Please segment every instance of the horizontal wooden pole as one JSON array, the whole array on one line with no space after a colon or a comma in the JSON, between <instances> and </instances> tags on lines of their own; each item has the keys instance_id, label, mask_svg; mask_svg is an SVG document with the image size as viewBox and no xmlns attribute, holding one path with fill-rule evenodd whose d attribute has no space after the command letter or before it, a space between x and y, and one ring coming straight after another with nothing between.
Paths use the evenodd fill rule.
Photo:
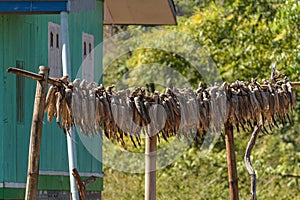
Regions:
<instances>
[{"instance_id":1,"label":"horizontal wooden pole","mask_svg":"<svg viewBox=\"0 0 300 200\"><path fill-rule=\"evenodd\" d=\"M299 88L300 86L300 82L290 82L292 87L297 88Z\"/></svg>"},{"instance_id":2,"label":"horizontal wooden pole","mask_svg":"<svg viewBox=\"0 0 300 200\"><path fill-rule=\"evenodd\" d=\"M22 76L24 76L35 80L42 81L44 76L39 74L34 73L21 69L17 68L13 68L11 67L7 69L7 72Z\"/></svg>"},{"instance_id":3,"label":"horizontal wooden pole","mask_svg":"<svg viewBox=\"0 0 300 200\"><path fill-rule=\"evenodd\" d=\"M299 88L300 86L300 82L290 82L291 86L294 88ZM262 88L266 88L269 86L267 85L261 85Z\"/></svg>"},{"instance_id":4,"label":"horizontal wooden pole","mask_svg":"<svg viewBox=\"0 0 300 200\"><path fill-rule=\"evenodd\" d=\"M21 69L17 68L9 67L7 70L8 73L12 73L18 75L33 79L38 81L42 81L44 78L44 76L42 75L31 72ZM62 85L62 82L58 80L56 80L53 78L49 77L48 79L48 83L53 85L60 86Z\"/></svg>"},{"instance_id":5,"label":"horizontal wooden pole","mask_svg":"<svg viewBox=\"0 0 300 200\"><path fill-rule=\"evenodd\" d=\"M291 86L294 88L299 88L300 86L300 82L290 82ZM262 89L264 89L268 88L268 85L262 84L264 85L260 85Z\"/></svg>"},{"instance_id":6,"label":"horizontal wooden pole","mask_svg":"<svg viewBox=\"0 0 300 200\"><path fill-rule=\"evenodd\" d=\"M22 76L23 76L36 80L40 81L43 80L43 76L38 74L21 69L17 68L9 67L7 70L7 72ZM53 78L49 77L48 79L48 83L53 85L60 86L61 86L62 82ZM291 86L294 88L299 88L300 86L300 82L290 82ZM260 85L263 87L267 87L267 85Z\"/></svg>"}]
</instances>

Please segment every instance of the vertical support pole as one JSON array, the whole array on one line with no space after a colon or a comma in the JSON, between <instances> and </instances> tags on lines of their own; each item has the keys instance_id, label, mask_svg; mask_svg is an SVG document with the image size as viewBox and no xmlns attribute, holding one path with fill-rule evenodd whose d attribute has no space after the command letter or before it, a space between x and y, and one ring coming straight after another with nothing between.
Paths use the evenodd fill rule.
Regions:
<instances>
[{"instance_id":1,"label":"vertical support pole","mask_svg":"<svg viewBox=\"0 0 300 200\"><path fill-rule=\"evenodd\" d=\"M237 173L236 162L234 146L233 126L229 123L225 123L225 131L226 149L227 159L228 173L228 177L230 193L230 200L237 200L239 199L238 192L238 180Z\"/></svg>"},{"instance_id":2,"label":"vertical support pole","mask_svg":"<svg viewBox=\"0 0 300 200\"><path fill-rule=\"evenodd\" d=\"M150 133L150 136L146 135L145 152L145 200L155 200L156 198L156 161L157 145L157 141L156 134L152 135Z\"/></svg>"},{"instance_id":3,"label":"vertical support pole","mask_svg":"<svg viewBox=\"0 0 300 200\"><path fill-rule=\"evenodd\" d=\"M35 98L33 114L31 130L30 141L28 161L28 167L27 182L26 187L25 200L36 200L38 183L39 169L40 153L40 149L42 133L44 110L46 96L47 80L48 80L49 68L40 65L39 70L39 74L44 76L43 80L37 82Z\"/></svg>"},{"instance_id":4,"label":"vertical support pole","mask_svg":"<svg viewBox=\"0 0 300 200\"><path fill-rule=\"evenodd\" d=\"M75 137L75 133L73 129L74 128L71 128L69 134L67 134L67 142L68 154L69 166L70 186L70 191L72 199L73 200L79 200L79 196L75 178L74 177L72 173L73 173L73 169L77 168L76 150ZM61 20L62 50L62 61L63 75L69 75L70 78L71 76L70 58L69 47L69 43L68 22L68 13L66 12L61 12L60 14Z\"/></svg>"}]
</instances>

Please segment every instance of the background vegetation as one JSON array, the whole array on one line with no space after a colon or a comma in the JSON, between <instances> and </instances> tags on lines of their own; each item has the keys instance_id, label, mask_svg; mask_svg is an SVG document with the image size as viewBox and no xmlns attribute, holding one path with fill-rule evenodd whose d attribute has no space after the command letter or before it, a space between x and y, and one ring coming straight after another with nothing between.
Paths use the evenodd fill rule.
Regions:
<instances>
[{"instance_id":1,"label":"background vegetation","mask_svg":"<svg viewBox=\"0 0 300 200\"><path fill-rule=\"evenodd\" d=\"M192 38L211 58L217 67L223 81L232 82L236 80L249 80L257 76L260 80L270 76L270 67L276 62L277 70L287 75L291 81L300 81L300 2L296 0L287 1L251 0L228 0L224 1L200 0L175 0L178 12L178 25L173 27L164 27L165 30L171 30L175 32L173 40L162 39L160 45L170 47L178 45L179 37L187 36L185 44L189 44L189 39ZM298 97L297 110L291 115L294 120L294 124L286 124L268 135L261 134L254 149L252 156L254 167L257 173L257 194L260 199L300 199L300 187L299 183L300 173L300 116L300 102ZM171 164L157 172L157 199L228 199L229 195L224 139L220 137L212 152L204 155L196 145L188 148ZM184 45L181 52L183 56L171 52L154 49L139 49L122 56L112 63L105 72L104 79L105 84L111 84L120 79L119 87L131 87L137 84L137 76L141 85L151 81L153 71L145 73L144 64L159 63L155 71L159 72L161 65L171 68L178 72L187 79L189 85L196 87L203 78L195 68L185 58ZM120 172L104 166L105 180L103 199L143 199L144 189L144 175ZM235 133L235 137L240 199L250 199L250 180L243 161L245 148L251 133ZM139 41L128 40L127 42L136 42L139 47L154 45L152 37L156 36L161 31L162 27L126 27L127 30L133 29L129 38L134 38L135 34L139 35ZM174 80L166 74L157 74L158 78L165 79L167 84L173 85ZM193 59L199 55L186 55ZM136 151L130 147L129 150Z\"/></svg>"}]
</instances>

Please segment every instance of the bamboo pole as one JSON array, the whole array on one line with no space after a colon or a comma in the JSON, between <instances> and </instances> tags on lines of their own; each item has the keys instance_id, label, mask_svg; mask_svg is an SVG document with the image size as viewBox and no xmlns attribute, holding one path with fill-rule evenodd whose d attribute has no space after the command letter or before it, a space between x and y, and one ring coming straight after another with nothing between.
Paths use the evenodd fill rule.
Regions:
<instances>
[{"instance_id":1,"label":"bamboo pole","mask_svg":"<svg viewBox=\"0 0 300 200\"><path fill-rule=\"evenodd\" d=\"M226 150L227 159L228 171L228 177L230 192L230 200L237 200L239 199L238 192L238 180L237 173L236 162L234 146L233 126L229 123L225 123L225 130Z\"/></svg>"},{"instance_id":2,"label":"bamboo pole","mask_svg":"<svg viewBox=\"0 0 300 200\"><path fill-rule=\"evenodd\" d=\"M145 154L145 200L155 200L156 198L156 161L157 141L155 133L154 135L152 135L150 134L150 136L146 135Z\"/></svg>"},{"instance_id":3,"label":"bamboo pole","mask_svg":"<svg viewBox=\"0 0 300 200\"><path fill-rule=\"evenodd\" d=\"M38 182L39 168L40 154L40 150L42 131L43 121L44 109L46 94L48 76L49 72L49 68L44 66L39 66L39 75L43 77L43 79L38 81L37 82L35 98L33 116L32 121L30 141L29 151L28 166L28 171L26 189L25 200L36 200Z\"/></svg>"}]
</instances>

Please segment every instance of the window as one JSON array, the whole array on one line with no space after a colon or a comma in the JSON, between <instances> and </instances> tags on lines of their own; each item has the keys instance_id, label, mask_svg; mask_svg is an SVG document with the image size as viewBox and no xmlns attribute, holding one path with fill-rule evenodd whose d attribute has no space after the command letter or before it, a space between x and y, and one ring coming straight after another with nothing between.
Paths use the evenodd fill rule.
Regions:
<instances>
[{"instance_id":1,"label":"window","mask_svg":"<svg viewBox=\"0 0 300 200\"><path fill-rule=\"evenodd\" d=\"M85 58L87 54L86 51L86 42L84 42L83 45L83 54L84 58Z\"/></svg>"},{"instance_id":2,"label":"window","mask_svg":"<svg viewBox=\"0 0 300 200\"><path fill-rule=\"evenodd\" d=\"M52 77L61 77L62 71L61 47L60 34L60 25L50 22L48 22L48 67L50 68L50 72L49 76Z\"/></svg>"},{"instance_id":3,"label":"window","mask_svg":"<svg viewBox=\"0 0 300 200\"><path fill-rule=\"evenodd\" d=\"M86 81L93 82L94 80L94 54L93 50L94 46L94 36L83 32L82 35L82 78L88 80Z\"/></svg>"},{"instance_id":4,"label":"window","mask_svg":"<svg viewBox=\"0 0 300 200\"><path fill-rule=\"evenodd\" d=\"M89 55L91 53L92 49L92 45L93 44L89 43Z\"/></svg>"},{"instance_id":5,"label":"window","mask_svg":"<svg viewBox=\"0 0 300 200\"><path fill-rule=\"evenodd\" d=\"M53 38L54 37L53 32L50 32L50 37L49 35L50 39L50 48L52 48L54 43Z\"/></svg>"},{"instance_id":6,"label":"window","mask_svg":"<svg viewBox=\"0 0 300 200\"><path fill-rule=\"evenodd\" d=\"M16 76L16 100L17 108L16 119L18 123L23 123L24 121L24 77L22 76ZM24 69L24 61L21 61L17 60L16 63L16 67L20 69Z\"/></svg>"},{"instance_id":7,"label":"window","mask_svg":"<svg viewBox=\"0 0 300 200\"><path fill-rule=\"evenodd\" d=\"M59 34L57 32L56 37L56 48L59 48L59 42L60 44L59 39Z\"/></svg>"}]
</instances>

